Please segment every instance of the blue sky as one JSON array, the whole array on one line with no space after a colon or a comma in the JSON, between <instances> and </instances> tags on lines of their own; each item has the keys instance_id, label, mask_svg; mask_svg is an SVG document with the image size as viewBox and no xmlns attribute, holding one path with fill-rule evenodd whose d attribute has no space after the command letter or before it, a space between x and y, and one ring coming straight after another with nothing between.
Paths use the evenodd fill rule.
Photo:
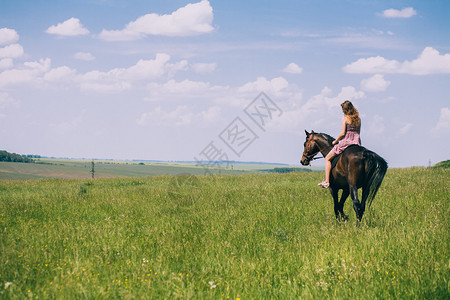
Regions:
<instances>
[{"instance_id":1,"label":"blue sky","mask_svg":"<svg viewBox=\"0 0 450 300\"><path fill-rule=\"evenodd\" d=\"M339 104L349 98L359 110L362 118L362 144L383 156L394 167L425 165L449 159L450 131L450 2L445 0L421 1L305 1L177 1L111 0L23 1L3 0L0 5L0 148L16 153L63 157L174 160L206 159L214 153L232 160L277 162L297 165L303 149L304 129L338 135L342 115ZM259 105L261 115L245 114ZM257 98L263 91L268 99Z\"/></svg>"}]
</instances>

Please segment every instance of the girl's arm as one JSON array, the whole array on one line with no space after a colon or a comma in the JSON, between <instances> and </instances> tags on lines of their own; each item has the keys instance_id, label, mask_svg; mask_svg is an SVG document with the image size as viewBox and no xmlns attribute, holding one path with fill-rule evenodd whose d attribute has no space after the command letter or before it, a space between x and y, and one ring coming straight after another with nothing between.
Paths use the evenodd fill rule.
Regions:
<instances>
[{"instance_id":1,"label":"girl's arm","mask_svg":"<svg viewBox=\"0 0 450 300\"><path fill-rule=\"evenodd\" d=\"M334 145L338 143L342 138L344 138L346 131L346 127L347 121L345 115L342 119L341 126L341 132L339 136L338 136L336 140L334 140L332 144Z\"/></svg>"}]
</instances>

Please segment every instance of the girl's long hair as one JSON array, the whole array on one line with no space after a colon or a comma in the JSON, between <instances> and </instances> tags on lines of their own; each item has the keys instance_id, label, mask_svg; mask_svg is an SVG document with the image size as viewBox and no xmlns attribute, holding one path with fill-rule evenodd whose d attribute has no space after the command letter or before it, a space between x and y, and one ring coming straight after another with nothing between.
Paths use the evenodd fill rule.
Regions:
<instances>
[{"instance_id":1,"label":"girl's long hair","mask_svg":"<svg viewBox=\"0 0 450 300\"><path fill-rule=\"evenodd\" d=\"M361 121L360 120L358 111L349 100L345 100L341 105L343 113L350 118L352 126L353 125L360 125Z\"/></svg>"}]
</instances>

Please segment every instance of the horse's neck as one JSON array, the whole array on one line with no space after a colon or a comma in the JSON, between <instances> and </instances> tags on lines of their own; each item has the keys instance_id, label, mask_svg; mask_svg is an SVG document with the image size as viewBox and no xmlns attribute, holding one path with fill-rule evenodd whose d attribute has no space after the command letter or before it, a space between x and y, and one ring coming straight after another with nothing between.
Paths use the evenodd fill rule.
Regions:
<instances>
[{"instance_id":1,"label":"horse's neck","mask_svg":"<svg viewBox=\"0 0 450 300\"><path fill-rule=\"evenodd\" d=\"M333 147L332 143L328 141L328 140L321 136L318 142L319 148L320 151L324 158L330 152Z\"/></svg>"}]
</instances>

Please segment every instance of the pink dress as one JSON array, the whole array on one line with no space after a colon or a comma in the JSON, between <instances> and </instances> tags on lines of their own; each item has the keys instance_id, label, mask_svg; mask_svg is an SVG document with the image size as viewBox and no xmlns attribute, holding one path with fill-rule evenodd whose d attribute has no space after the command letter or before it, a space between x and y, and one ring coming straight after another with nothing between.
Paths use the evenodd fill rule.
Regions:
<instances>
[{"instance_id":1,"label":"pink dress","mask_svg":"<svg viewBox=\"0 0 450 300\"><path fill-rule=\"evenodd\" d=\"M337 154L341 154L349 145L357 144L355 145L361 145L360 134L360 126L353 125L347 124L346 127L346 132L344 138L337 144L333 147L332 151Z\"/></svg>"}]
</instances>

